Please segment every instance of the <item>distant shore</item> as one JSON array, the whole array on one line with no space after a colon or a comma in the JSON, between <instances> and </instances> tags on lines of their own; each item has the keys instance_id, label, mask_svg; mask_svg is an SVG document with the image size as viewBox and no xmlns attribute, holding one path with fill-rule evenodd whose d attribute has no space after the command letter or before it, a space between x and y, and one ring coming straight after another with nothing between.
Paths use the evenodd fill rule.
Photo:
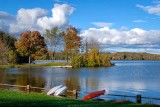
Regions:
<instances>
[{"instance_id":1,"label":"distant shore","mask_svg":"<svg viewBox=\"0 0 160 107\"><path fill-rule=\"evenodd\" d=\"M111 61L112 60L160 60L160 54L156 54L144 53L128 52L119 52L115 53L107 53L109 56Z\"/></svg>"}]
</instances>

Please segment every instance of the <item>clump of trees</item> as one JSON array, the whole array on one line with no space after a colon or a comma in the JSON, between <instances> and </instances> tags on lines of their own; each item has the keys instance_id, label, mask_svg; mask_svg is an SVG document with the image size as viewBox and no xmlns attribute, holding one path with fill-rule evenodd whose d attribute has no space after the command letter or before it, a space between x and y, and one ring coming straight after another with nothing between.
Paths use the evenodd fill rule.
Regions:
<instances>
[{"instance_id":1,"label":"clump of trees","mask_svg":"<svg viewBox=\"0 0 160 107\"><path fill-rule=\"evenodd\" d=\"M96 50L91 50L91 51L88 55L84 54L80 54L75 56L73 59L72 61L71 59L71 65L74 67L103 67L101 66L106 67L114 65L110 62L110 61L108 56L106 55L101 54L101 53Z\"/></svg>"},{"instance_id":2,"label":"clump of trees","mask_svg":"<svg viewBox=\"0 0 160 107\"><path fill-rule=\"evenodd\" d=\"M100 52L100 48L97 42L93 40L92 39L89 44L89 41L86 41L86 49L84 54L80 53L80 47L85 44L82 44L82 42L81 38L78 34L79 32L75 27L71 26L64 31L59 31L57 27L55 27L50 30L46 30L45 37L48 42L49 44L50 42L51 52L51 57L53 57L52 59L56 59L55 56L58 56L54 53L56 53L55 48L56 50L56 46L60 43L64 43L64 53L65 54L61 53L62 56L60 57L67 60L67 62L70 61L72 66L75 67L93 67L106 66L110 66L112 65L109 59L108 55L103 54ZM63 57L65 56L66 58ZM52 53L53 51L53 55Z\"/></svg>"},{"instance_id":3,"label":"clump of trees","mask_svg":"<svg viewBox=\"0 0 160 107\"><path fill-rule=\"evenodd\" d=\"M99 43L93 40L91 40L90 43L84 43L88 45L85 46L86 49L84 54L77 54L71 61L72 66L75 67L99 67L103 66L108 67L106 66L110 66L114 65L110 62L109 57L108 55L104 54L103 55L100 51L100 48L98 44Z\"/></svg>"},{"instance_id":4,"label":"clump of trees","mask_svg":"<svg viewBox=\"0 0 160 107\"><path fill-rule=\"evenodd\" d=\"M13 36L6 33L2 31L0 31L0 64L2 65L9 64L13 64L27 62L26 59L26 58L30 59L28 61L30 64L32 58L34 60L42 59L46 59L47 57L47 47L45 43L44 39L38 31L32 31L23 32L18 40Z\"/></svg>"},{"instance_id":5,"label":"clump of trees","mask_svg":"<svg viewBox=\"0 0 160 107\"><path fill-rule=\"evenodd\" d=\"M0 64L2 65L6 64L15 63L17 62L17 56L15 50L14 42L16 41L16 38L11 35L8 34L2 31L0 31Z\"/></svg>"},{"instance_id":6,"label":"clump of trees","mask_svg":"<svg viewBox=\"0 0 160 107\"><path fill-rule=\"evenodd\" d=\"M85 53L80 53L80 47L83 45L81 37L79 36L79 32L75 27L71 26L64 30L59 30L58 27L53 27L51 30L47 29L44 35L45 36L41 36L40 32L36 31L30 31L22 32L20 35L19 39L17 39L3 32L0 32L0 53L1 51L0 58L0 64L21 63L25 61L30 63L34 60L53 59L51 60L60 59L66 59L68 63L68 61L70 61L72 66L75 67L92 67L107 66L111 66L112 64L110 63L108 55L100 53L100 48L97 42L93 40L87 41L86 40L85 47ZM57 52L56 50L60 43L64 45L60 47L63 48L63 52ZM48 50L46 43L47 43L49 47L52 50Z\"/></svg>"}]
</instances>

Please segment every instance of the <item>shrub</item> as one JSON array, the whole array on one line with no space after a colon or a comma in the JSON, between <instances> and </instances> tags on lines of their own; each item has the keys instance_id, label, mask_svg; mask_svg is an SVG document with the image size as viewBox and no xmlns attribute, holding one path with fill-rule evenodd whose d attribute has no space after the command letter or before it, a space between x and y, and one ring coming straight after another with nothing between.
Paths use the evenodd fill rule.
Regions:
<instances>
[{"instance_id":1,"label":"shrub","mask_svg":"<svg viewBox=\"0 0 160 107\"><path fill-rule=\"evenodd\" d=\"M92 51L91 49L91 51L88 55L84 54L78 54L74 56L71 60L71 65L74 67L96 67L107 66L105 67L109 66L113 66L112 65L109 59L108 55L102 54L100 54L98 50L93 49Z\"/></svg>"}]
</instances>

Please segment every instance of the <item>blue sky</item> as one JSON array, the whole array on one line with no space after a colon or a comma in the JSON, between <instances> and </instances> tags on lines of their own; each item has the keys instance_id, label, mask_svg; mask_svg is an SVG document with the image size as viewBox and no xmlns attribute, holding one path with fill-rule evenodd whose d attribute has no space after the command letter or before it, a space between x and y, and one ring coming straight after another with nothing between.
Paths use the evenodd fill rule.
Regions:
<instances>
[{"instance_id":1,"label":"blue sky","mask_svg":"<svg viewBox=\"0 0 160 107\"><path fill-rule=\"evenodd\" d=\"M28 30L39 30L43 35L45 29L57 26L61 28L65 28L70 25L72 25L82 30L80 34L83 38L94 39L104 45L105 43L108 48L103 50L108 50L111 52L117 52L126 51L141 52L160 53L160 48L159 50L160 42L160 0L82 0L24 0L0 0L0 29L13 34L18 35L22 32Z\"/></svg>"},{"instance_id":2,"label":"blue sky","mask_svg":"<svg viewBox=\"0 0 160 107\"><path fill-rule=\"evenodd\" d=\"M13 0L15 1L7 0L1 0L0 3L0 11L4 11L9 13L13 15L16 15L18 10L22 8L30 9L33 8L41 8L46 9L49 11L52 9L54 4L57 3L61 4L66 3L70 5L75 8L75 12L69 17L70 23L70 24L75 26L81 29L87 29L91 27L96 27L91 23L94 22L100 22L113 23L112 28L116 28L117 29L123 27L121 26L125 26L131 29L132 28L138 27L142 28L146 30L155 29L160 29L159 23L157 22L160 22L160 16L155 15L153 14L149 14L136 6L138 4L146 6L151 5L155 5L156 1L148 0L85 0L85 2L80 0ZM140 20L146 21L145 22L137 23L133 21Z\"/></svg>"},{"instance_id":3,"label":"blue sky","mask_svg":"<svg viewBox=\"0 0 160 107\"><path fill-rule=\"evenodd\" d=\"M84 29L92 27L95 27L90 23L95 22L100 22L113 23L113 28L119 28L123 26L125 26L129 28L140 27L144 29L160 29L160 27L157 22L158 21L160 21L160 17L159 17L155 15L150 15L146 12L136 6L137 4L146 5L154 5L153 1L152 0L148 0L146 3L147 0L94 0L94 3L93 0L85 0L85 3L77 0L74 0L76 1L72 4L75 4L76 10L75 12L70 19L71 23L83 29L84 27ZM143 20L147 22L145 23L138 23L132 22L136 20ZM78 1L78 3L75 2ZM157 17L158 19L158 20L156 19ZM153 19L155 18L156 20Z\"/></svg>"}]
</instances>

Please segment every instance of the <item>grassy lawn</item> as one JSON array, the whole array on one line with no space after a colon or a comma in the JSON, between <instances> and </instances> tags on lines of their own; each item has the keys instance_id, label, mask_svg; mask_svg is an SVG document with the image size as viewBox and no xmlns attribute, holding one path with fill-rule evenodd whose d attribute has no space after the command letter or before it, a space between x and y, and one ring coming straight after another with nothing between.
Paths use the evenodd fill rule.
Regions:
<instances>
[{"instance_id":1,"label":"grassy lawn","mask_svg":"<svg viewBox=\"0 0 160 107\"><path fill-rule=\"evenodd\" d=\"M54 62L52 63L38 64L25 64L17 65L19 64L15 65L0 65L0 68L18 68L31 67L40 67L53 66L70 66L70 63L64 62Z\"/></svg>"},{"instance_id":2,"label":"grassy lawn","mask_svg":"<svg viewBox=\"0 0 160 107\"><path fill-rule=\"evenodd\" d=\"M62 98L58 98L38 93L33 93L29 94L17 92L5 90L0 90L0 107L138 107L136 106L145 107L157 107L153 105L136 104L128 102L123 103L111 101L106 102L104 101L88 101L78 100Z\"/></svg>"}]
</instances>

